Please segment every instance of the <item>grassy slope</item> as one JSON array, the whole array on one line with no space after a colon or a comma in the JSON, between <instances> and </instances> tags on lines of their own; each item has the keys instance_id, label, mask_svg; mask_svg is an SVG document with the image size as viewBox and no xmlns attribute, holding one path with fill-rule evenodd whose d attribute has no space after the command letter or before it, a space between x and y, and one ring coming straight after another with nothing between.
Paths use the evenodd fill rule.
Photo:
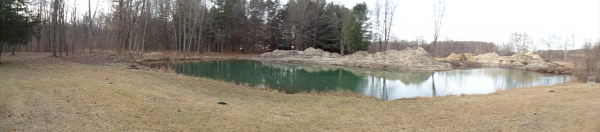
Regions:
<instances>
[{"instance_id":1,"label":"grassy slope","mask_svg":"<svg viewBox=\"0 0 600 132\"><path fill-rule=\"evenodd\" d=\"M567 83L549 87L533 87L498 92L486 95L472 95L386 101L371 99L310 94L298 94L290 95L269 91L246 88L228 83L151 70L131 70L126 68L126 64L115 63L104 66L80 64L36 54L24 54L16 56L3 55L4 64L0 65L0 131L20 130L25 131L60 131L71 130L80 131L173 130L196 131L200 130L219 131L391 131L399 130L438 131L452 130L457 131L497 131L531 130L546 131L554 130L573 131L600 131L600 84ZM219 101L227 102L229 105L217 105Z\"/></svg>"}]
</instances>

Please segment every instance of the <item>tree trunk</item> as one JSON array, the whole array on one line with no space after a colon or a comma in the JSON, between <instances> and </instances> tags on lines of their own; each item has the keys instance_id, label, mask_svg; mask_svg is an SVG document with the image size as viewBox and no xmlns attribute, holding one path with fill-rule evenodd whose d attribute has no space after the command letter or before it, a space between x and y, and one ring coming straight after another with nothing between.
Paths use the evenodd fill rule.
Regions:
<instances>
[{"instance_id":1,"label":"tree trunk","mask_svg":"<svg viewBox=\"0 0 600 132\"><path fill-rule=\"evenodd\" d=\"M564 56L563 60L567 60L568 56L568 51L566 47L564 50Z\"/></svg>"},{"instance_id":2,"label":"tree trunk","mask_svg":"<svg viewBox=\"0 0 600 132\"><path fill-rule=\"evenodd\" d=\"M16 45L13 45L12 48L11 52L12 54L10 55L15 55Z\"/></svg>"},{"instance_id":3,"label":"tree trunk","mask_svg":"<svg viewBox=\"0 0 600 132\"><path fill-rule=\"evenodd\" d=\"M66 56L69 56L68 49L68 44L65 39L65 48L64 46L65 50Z\"/></svg>"},{"instance_id":4,"label":"tree trunk","mask_svg":"<svg viewBox=\"0 0 600 132\"><path fill-rule=\"evenodd\" d=\"M123 46L124 46L123 35L123 31L122 33L124 23L123 20L123 9L122 4L123 6L123 0L119 0L118 9L117 8L118 12L117 19L118 19L117 32L117 38L116 42L117 44L116 46L117 50L117 54L120 55L122 54Z\"/></svg>"},{"instance_id":5,"label":"tree trunk","mask_svg":"<svg viewBox=\"0 0 600 132\"><path fill-rule=\"evenodd\" d=\"M89 19L88 32L87 36L88 34L87 46L90 54L91 52L92 54L92 44L91 46L92 34L91 30L92 28L92 23L91 8L91 2L92 1L88 0L88 13Z\"/></svg>"},{"instance_id":6,"label":"tree trunk","mask_svg":"<svg viewBox=\"0 0 600 132\"><path fill-rule=\"evenodd\" d=\"M57 41L58 35L57 37L58 31L57 33L58 27L57 17L58 11L58 6L59 0L54 0L53 9L52 20L53 28L52 43L52 56L55 57L57 56L56 52L57 48L56 47L58 43Z\"/></svg>"},{"instance_id":7,"label":"tree trunk","mask_svg":"<svg viewBox=\"0 0 600 132\"><path fill-rule=\"evenodd\" d=\"M203 9L200 22L200 27L199 31L200 29L198 36L199 34L198 39L199 39L198 43L198 47L197 52L200 52L200 48L204 39L203 38L202 32L203 28L203 24L204 16L205 12L204 9ZM203 5L205 5L204 3Z\"/></svg>"},{"instance_id":8,"label":"tree trunk","mask_svg":"<svg viewBox=\"0 0 600 132\"><path fill-rule=\"evenodd\" d=\"M192 33L189 35L189 39L187 43L188 45L187 53L191 52L192 44L193 37L195 32L194 32L196 25L197 19L196 15L194 15L193 20L194 18L194 22L192 24L191 21L190 19L190 22L192 26L191 29L192 27L191 31L187 31ZM191 19L192 14L195 13L194 11L193 13L190 13L190 17ZM191 12L191 8L190 7L190 12Z\"/></svg>"},{"instance_id":9,"label":"tree trunk","mask_svg":"<svg viewBox=\"0 0 600 132\"><path fill-rule=\"evenodd\" d=\"M433 46L432 57L434 57L434 59L437 51L437 34L435 38L434 36Z\"/></svg>"},{"instance_id":10,"label":"tree trunk","mask_svg":"<svg viewBox=\"0 0 600 132\"><path fill-rule=\"evenodd\" d=\"M143 59L144 56L144 48L145 42L146 30L147 26L148 14L148 10L146 10L145 19L143 35L141 46L141 55ZM144 0L144 6L146 6L146 1Z\"/></svg>"},{"instance_id":11,"label":"tree trunk","mask_svg":"<svg viewBox=\"0 0 600 132\"><path fill-rule=\"evenodd\" d=\"M434 72L431 76L432 80L432 94L433 92L432 97L433 97L437 96L436 91L435 82L434 78L436 77L434 77L435 73Z\"/></svg>"},{"instance_id":12,"label":"tree trunk","mask_svg":"<svg viewBox=\"0 0 600 132\"><path fill-rule=\"evenodd\" d=\"M341 33L339 37L340 37L340 53L342 57L344 54L344 48L346 43L344 42L346 42L345 39L346 38L345 33L345 28L342 24L342 28L343 26Z\"/></svg>"},{"instance_id":13,"label":"tree trunk","mask_svg":"<svg viewBox=\"0 0 600 132\"><path fill-rule=\"evenodd\" d=\"M139 48L137 42L138 34L140 33L136 33L134 36L134 43L133 41L134 45L133 46L135 49L133 53L134 57L137 53ZM138 31L136 30L133 32ZM134 28L136 29L138 28Z\"/></svg>"},{"instance_id":14,"label":"tree trunk","mask_svg":"<svg viewBox=\"0 0 600 132\"><path fill-rule=\"evenodd\" d=\"M189 36L189 41L187 42L188 46L187 53L191 52L193 36L194 36L194 32L197 20L197 15L195 14L197 11L197 10L192 12L192 8L190 8L189 18L188 16L189 22L187 23L192 23L188 25L192 25L191 29L192 30L187 32L191 32L191 35L188 36L186 33L186 37L187 39ZM193 22L194 20L193 24L191 19L193 15L194 16L193 19L194 19ZM186 24L186 30L187 28L188 24L187 26Z\"/></svg>"},{"instance_id":15,"label":"tree trunk","mask_svg":"<svg viewBox=\"0 0 600 132\"><path fill-rule=\"evenodd\" d=\"M40 39L42 38L38 38L36 39L37 45L37 52L40 52Z\"/></svg>"},{"instance_id":16,"label":"tree trunk","mask_svg":"<svg viewBox=\"0 0 600 132\"><path fill-rule=\"evenodd\" d=\"M105 49L104 48L106 55L108 52L109 39L110 37L111 31L109 31L105 34L108 34L106 36Z\"/></svg>"},{"instance_id":17,"label":"tree trunk","mask_svg":"<svg viewBox=\"0 0 600 132\"><path fill-rule=\"evenodd\" d=\"M3 46L2 42L1 44L0 42L0 65L1 63L1 57Z\"/></svg>"},{"instance_id":18,"label":"tree trunk","mask_svg":"<svg viewBox=\"0 0 600 132\"><path fill-rule=\"evenodd\" d=\"M60 44L58 44L59 56L63 57L62 56L62 50L63 42L65 38L64 37L65 35L63 33L64 28L63 17L62 11L60 12L61 17L59 19L58 17L60 28L58 32L59 36L60 36L59 39L58 43Z\"/></svg>"}]
</instances>

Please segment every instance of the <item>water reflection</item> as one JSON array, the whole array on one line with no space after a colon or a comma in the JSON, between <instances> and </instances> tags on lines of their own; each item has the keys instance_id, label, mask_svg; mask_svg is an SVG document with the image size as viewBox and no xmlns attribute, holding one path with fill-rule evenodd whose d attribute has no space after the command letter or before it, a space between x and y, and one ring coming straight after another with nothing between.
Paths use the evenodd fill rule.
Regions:
<instances>
[{"instance_id":1,"label":"water reflection","mask_svg":"<svg viewBox=\"0 0 600 132\"><path fill-rule=\"evenodd\" d=\"M501 90L532 86L541 86L552 85L569 80L569 76L530 72L519 70L492 68L494 69L476 69L458 70L434 72L404 72L375 70L341 67L307 65L297 64L268 63L252 61L226 60L222 61L203 61L151 64L152 67L165 67L173 69L178 73L221 80L238 84L256 87L265 87L282 91L291 94L299 92L312 91L322 92L342 89L356 92L361 94L375 97L387 100L391 100L400 98L423 97L469 94L485 94Z\"/></svg>"}]
</instances>

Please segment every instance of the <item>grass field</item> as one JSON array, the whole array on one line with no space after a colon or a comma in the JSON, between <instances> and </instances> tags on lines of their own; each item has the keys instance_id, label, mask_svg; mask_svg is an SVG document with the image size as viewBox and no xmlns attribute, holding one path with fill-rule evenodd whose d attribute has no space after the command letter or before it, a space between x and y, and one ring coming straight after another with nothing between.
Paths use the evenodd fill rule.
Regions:
<instances>
[{"instance_id":1,"label":"grass field","mask_svg":"<svg viewBox=\"0 0 600 132\"><path fill-rule=\"evenodd\" d=\"M143 67L139 70L127 69L129 64L108 62L82 63L81 58L52 58L49 54L29 53L19 53L15 56L3 53L0 68L0 131L166 131L600 131L600 84L590 84L567 82L556 86L532 87L497 92L485 95L471 95L425 98L404 99L389 101L367 98L347 97L334 94L285 94L274 91L250 88L204 78L190 77ZM227 105L216 104L224 101Z\"/></svg>"}]
</instances>

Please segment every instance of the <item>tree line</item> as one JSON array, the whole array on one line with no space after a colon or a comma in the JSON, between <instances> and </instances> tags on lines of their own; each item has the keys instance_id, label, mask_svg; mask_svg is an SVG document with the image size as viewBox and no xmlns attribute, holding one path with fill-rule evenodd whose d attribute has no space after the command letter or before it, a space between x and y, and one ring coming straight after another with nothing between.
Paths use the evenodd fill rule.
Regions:
<instances>
[{"instance_id":1,"label":"tree line","mask_svg":"<svg viewBox=\"0 0 600 132\"><path fill-rule=\"evenodd\" d=\"M118 54L135 56L150 51L173 51L185 53L230 52L264 51L276 49L281 46L290 47L300 50L310 47L320 48L327 51L340 53L367 50L374 35L369 29L373 28L370 22L370 10L366 3L358 3L351 7L323 0L291 0L286 3L276 0L119 0L113 1L106 11L98 11L99 1L88 1L89 7L77 7L74 3L68 3L64 0L35 0L29 1L19 0L23 8L29 9L26 14L37 20L33 28L31 37L25 42L15 43L13 48L17 47L21 50L43 52L53 52L55 56L60 56L78 52L114 52ZM391 17L387 17L385 26L391 27ZM83 16L77 14L82 8L87 9ZM390 15L389 11L381 14ZM96 6L96 10L92 10L92 6ZM386 28L388 34L390 28Z\"/></svg>"},{"instance_id":2,"label":"tree line","mask_svg":"<svg viewBox=\"0 0 600 132\"><path fill-rule=\"evenodd\" d=\"M496 52L502 55L508 55L527 50L553 49L557 48L563 50L556 55L543 52L545 56L567 58L569 49L574 49L574 34L552 34L537 41L537 46L527 33L514 32L506 42L498 43L446 40L438 42L446 4L444 0L434 0L434 41L429 43L422 35L413 40L400 40L393 37L392 29L396 4L393 0L377 0L373 6L369 6L365 3L358 3L350 8L340 4L323 0L291 0L285 3L277 0L112 0L110 6L100 6L100 1L88 1L88 7L79 7L64 0L3 0L3 2L14 2L7 7L17 7L23 14L21 26L30 25L30 30L3 30L3 38L16 38L13 33L18 33L22 36L32 36L18 41L2 41L0 48L5 47L26 51L53 52L55 57L80 52L109 52L124 55L142 55L146 52L159 51L173 51L183 53L236 52L268 51L283 47L293 47L298 50L313 47L341 54L367 50L377 52L394 49L401 50L409 46L422 46L435 57L442 57L452 53L460 53L464 52L479 53ZM77 13L83 9L88 11ZM92 6L97 7L93 11Z\"/></svg>"}]
</instances>

